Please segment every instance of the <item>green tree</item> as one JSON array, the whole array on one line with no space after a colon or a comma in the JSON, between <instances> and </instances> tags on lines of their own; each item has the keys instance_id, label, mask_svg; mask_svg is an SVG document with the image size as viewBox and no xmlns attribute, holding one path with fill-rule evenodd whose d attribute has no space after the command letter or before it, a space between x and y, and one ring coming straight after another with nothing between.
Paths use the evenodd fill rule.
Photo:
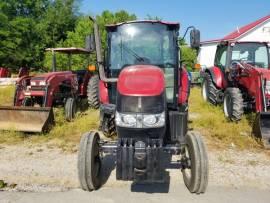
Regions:
<instances>
[{"instance_id":1,"label":"green tree","mask_svg":"<svg viewBox=\"0 0 270 203\"><path fill-rule=\"evenodd\" d=\"M66 33L69 29L73 31L77 16L77 9L76 0L30 0L2 0L0 3L0 66L6 66L11 68L14 70L21 66L27 66L33 68L37 68L41 66L44 58L44 48L55 45L60 40L64 40L66 37Z\"/></svg>"},{"instance_id":2,"label":"green tree","mask_svg":"<svg viewBox=\"0 0 270 203\"><path fill-rule=\"evenodd\" d=\"M192 71L195 65L197 56L197 51L189 47L186 42L185 39L181 38L179 38L178 43L181 49L181 57L182 57L181 59L186 66L186 67L188 71Z\"/></svg>"},{"instance_id":3,"label":"green tree","mask_svg":"<svg viewBox=\"0 0 270 203\"><path fill-rule=\"evenodd\" d=\"M182 59L181 59L186 66L187 70L190 71L193 69L196 62L197 54L196 50L193 49L187 46L181 46L181 51Z\"/></svg>"},{"instance_id":4,"label":"green tree","mask_svg":"<svg viewBox=\"0 0 270 203\"><path fill-rule=\"evenodd\" d=\"M85 47L85 39L87 35L93 34L93 23L89 20L88 16L81 16L77 21L74 31L68 31L66 40L61 40L57 45L57 47ZM117 23L127 21L136 20L136 16L127 12L123 10L113 13L107 10L102 12L102 14L96 17L99 27L101 35L103 50L106 48L106 32L105 25ZM74 69L81 69L87 67L88 63L95 64L95 55L91 54L90 56L86 55L76 55L72 56L72 65ZM57 67L61 70L65 70L67 66L68 62L68 58L62 54L57 54ZM47 69L51 67L52 56L51 53L47 53L44 61L44 65Z\"/></svg>"}]
</instances>

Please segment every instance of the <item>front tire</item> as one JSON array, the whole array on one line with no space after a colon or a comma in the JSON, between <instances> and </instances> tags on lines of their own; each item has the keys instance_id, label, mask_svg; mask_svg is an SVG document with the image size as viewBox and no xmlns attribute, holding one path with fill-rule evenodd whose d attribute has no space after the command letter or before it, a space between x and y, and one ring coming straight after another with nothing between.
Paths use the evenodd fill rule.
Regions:
<instances>
[{"instance_id":1,"label":"front tire","mask_svg":"<svg viewBox=\"0 0 270 203\"><path fill-rule=\"evenodd\" d=\"M206 148L201 137L198 132L188 132L187 134L186 141L186 145L184 149L184 153L182 155L182 163L184 163L182 170L182 171L184 182L186 186L191 193L195 193L199 194L205 192L208 184L208 158Z\"/></svg>"},{"instance_id":2,"label":"front tire","mask_svg":"<svg viewBox=\"0 0 270 203\"><path fill-rule=\"evenodd\" d=\"M89 132L84 134L81 139L79 148L78 161L78 175L81 187L83 190L90 191L98 189L101 185L101 168L102 164L99 151L99 142L100 138L98 132L92 131Z\"/></svg>"},{"instance_id":3,"label":"front tire","mask_svg":"<svg viewBox=\"0 0 270 203\"><path fill-rule=\"evenodd\" d=\"M112 137L116 136L116 130L115 119L115 115L113 114L106 114L102 117L104 118L100 120L100 128L103 133L105 137L112 138Z\"/></svg>"},{"instance_id":4,"label":"front tire","mask_svg":"<svg viewBox=\"0 0 270 203\"><path fill-rule=\"evenodd\" d=\"M70 122L71 121L75 118L76 112L76 101L75 99L70 97L70 98L67 99L65 105L65 119Z\"/></svg>"},{"instance_id":5,"label":"front tire","mask_svg":"<svg viewBox=\"0 0 270 203\"><path fill-rule=\"evenodd\" d=\"M206 73L205 74L202 84L201 93L204 101L208 102L214 105L217 105L219 103L218 98L218 90L214 84L210 75L211 74Z\"/></svg>"},{"instance_id":6,"label":"front tire","mask_svg":"<svg viewBox=\"0 0 270 203\"><path fill-rule=\"evenodd\" d=\"M24 107L29 107L33 106L33 102L31 98L27 97L23 99L22 104Z\"/></svg>"},{"instance_id":7,"label":"front tire","mask_svg":"<svg viewBox=\"0 0 270 203\"><path fill-rule=\"evenodd\" d=\"M223 109L225 116L231 120L232 121L240 121L243 114L243 101L242 94L239 88L227 88L224 95L224 102Z\"/></svg>"}]
</instances>

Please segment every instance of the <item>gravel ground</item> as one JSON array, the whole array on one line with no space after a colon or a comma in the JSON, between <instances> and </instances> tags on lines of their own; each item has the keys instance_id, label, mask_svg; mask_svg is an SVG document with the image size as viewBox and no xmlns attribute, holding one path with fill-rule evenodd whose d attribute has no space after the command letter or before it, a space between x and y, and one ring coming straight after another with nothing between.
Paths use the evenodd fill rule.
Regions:
<instances>
[{"instance_id":1,"label":"gravel ground","mask_svg":"<svg viewBox=\"0 0 270 203\"><path fill-rule=\"evenodd\" d=\"M9 185L2 190L15 191L32 191L36 192L63 191L78 188L79 184L77 177L77 153L65 153L58 149L53 149L44 147L23 145L11 146L0 145L0 179ZM231 149L225 151L209 150L209 155L210 172L209 186L226 186L238 188L241 187L249 187L261 189L270 189L270 156L263 152L257 152L239 151ZM104 179L108 179L106 183L103 187L119 187L129 185L131 182L115 181L115 171L112 166L114 161L113 157L106 157L106 169L104 172ZM180 170L174 169L169 169L170 183L175 183L179 182L183 185L182 176Z\"/></svg>"}]
</instances>

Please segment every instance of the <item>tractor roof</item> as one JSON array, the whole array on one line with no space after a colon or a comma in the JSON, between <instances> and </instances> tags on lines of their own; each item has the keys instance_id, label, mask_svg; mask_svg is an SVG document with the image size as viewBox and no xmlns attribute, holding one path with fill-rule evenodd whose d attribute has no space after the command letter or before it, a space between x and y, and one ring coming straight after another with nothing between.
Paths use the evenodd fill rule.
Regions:
<instances>
[{"instance_id":1,"label":"tractor roof","mask_svg":"<svg viewBox=\"0 0 270 203\"><path fill-rule=\"evenodd\" d=\"M90 54L91 52L90 50L83 48L69 47L67 48L48 48L44 50L49 51L51 51L63 53L68 54Z\"/></svg>"},{"instance_id":2,"label":"tractor roof","mask_svg":"<svg viewBox=\"0 0 270 203\"><path fill-rule=\"evenodd\" d=\"M124 24L139 23L157 23L166 25L176 27L174 28L179 29L180 25L179 23L173 22L168 22L156 20L138 20L134 21L128 21L114 24L106 25L106 28L110 30L111 29L115 28Z\"/></svg>"}]
</instances>

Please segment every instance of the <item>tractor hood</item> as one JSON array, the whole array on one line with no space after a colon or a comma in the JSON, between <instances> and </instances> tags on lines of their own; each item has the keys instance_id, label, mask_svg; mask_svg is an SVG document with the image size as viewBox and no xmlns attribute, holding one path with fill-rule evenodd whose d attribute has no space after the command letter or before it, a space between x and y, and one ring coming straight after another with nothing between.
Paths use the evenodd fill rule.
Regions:
<instances>
[{"instance_id":1,"label":"tractor hood","mask_svg":"<svg viewBox=\"0 0 270 203\"><path fill-rule=\"evenodd\" d=\"M31 85L34 86L44 86L46 83L47 82L51 79L55 77L60 76L66 75L67 80L69 78L71 74L74 74L70 71L63 71L61 72L56 72L46 73L39 75L33 76L31 79Z\"/></svg>"},{"instance_id":2,"label":"tractor hood","mask_svg":"<svg viewBox=\"0 0 270 203\"><path fill-rule=\"evenodd\" d=\"M257 75L263 75L261 76L265 79L270 79L270 70L265 68L256 67L250 64L243 63L242 65L245 67L244 72L246 72L252 75L255 74L255 75L259 74Z\"/></svg>"},{"instance_id":3,"label":"tractor hood","mask_svg":"<svg viewBox=\"0 0 270 203\"><path fill-rule=\"evenodd\" d=\"M130 66L123 69L120 74L119 77L117 85L118 92L122 95L131 96L154 96L161 95L163 91L164 93L165 83L164 74L161 69L155 66L149 65L133 65L135 66Z\"/></svg>"},{"instance_id":4,"label":"tractor hood","mask_svg":"<svg viewBox=\"0 0 270 203\"><path fill-rule=\"evenodd\" d=\"M254 68L256 71L257 72L260 74L262 74L263 78L265 78L270 79L270 70L268 69L258 68Z\"/></svg>"},{"instance_id":5,"label":"tractor hood","mask_svg":"<svg viewBox=\"0 0 270 203\"><path fill-rule=\"evenodd\" d=\"M35 80L39 80L37 81L42 80L46 80L54 76L61 75L67 75L68 78L68 74L69 75L73 73L70 71L63 71L61 72L53 72L37 75L32 77L31 79L32 81Z\"/></svg>"}]
</instances>

